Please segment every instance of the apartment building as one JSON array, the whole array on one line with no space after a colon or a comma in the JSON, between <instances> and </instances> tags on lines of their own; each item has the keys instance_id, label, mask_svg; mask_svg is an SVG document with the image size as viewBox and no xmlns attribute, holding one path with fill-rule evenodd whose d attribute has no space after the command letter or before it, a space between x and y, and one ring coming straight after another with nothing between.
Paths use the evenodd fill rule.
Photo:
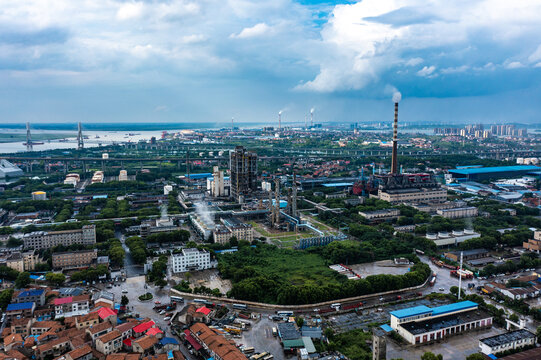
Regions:
<instances>
[{"instance_id":1,"label":"apartment building","mask_svg":"<svg viewBox=\"0 0 541 360\"><path fill-rule=\"evenodd\" d=\"M478 209L475 207L460 207L462 208L444 209L440 209L436 211L438 215L448 219L456 219L461 218L476 217L478 214Z\"/></svg>"},{"instance_id":2,"label":"apartment building","mask_svg":"<svg viewBox=\"0 0 541 360\"><path fill-rule=\"evenodd\" d=\"M83 250L67 252L52 253L52 265L54 269L74 269L78 268L87 267L96 261L97 257L97 249L93 249L89 250Z\"/></svg>"},{"instance_id":3,"label":"apartment building","mask_svg":"<svg viewBox=\"0 0 541 360\"><path fill-rule=\"evenodd\" d=\"M233 236L238 240L245 240L251 242L254 240L253 233L253 228L251 224L247 224L242 222L235 218L221 218L222 225L217 225L213 231L215 243L226 244Z\"/></svg>"},{"instance_id":4,"label":"apartment building","mask_svg":"<svg viewBox=\"0 0 541 360\"><path fill-rule=\"evenodd\" d=\"M58 231L44 232L46 231L39 231L26 234L23 236L24 248L32 248L36 250L51 248L60 245L69 246L74 244L91 245L96 244L96 236L95 225L85 225L81 229Z\"/></svg>"},{"instance_id":5,"label":"apartment building","mask_svg":"<svg viewBox=\"0 0 541 360\"><path fill-rule=\"evenodd\" d=\"M98 323L94 325L92 325L88 328L86 329L86 333L89 335L92 340L92 342L95 342L97 338L108 333L113 329L112 325L108 322L104 322L102 323Z\"/></svg>"},{"instance_id":6,"label":"apartment building","mask_svg":"<svg viewBox=\"0 0 541 360\"><path fill-rule=\"evenodd\" d=\"M532 251L539 253L541 249L541 230L537 230L535 231L534 232L534 237L533 239L529 239L528 242L523 242L523 248L527 250Z\"/></svg>"},{"instance_id":7,"label":"apartment building","mask_svg":"<svg viewBox=\"0 0 541 360\"><path fill-rule=\"evenodd\" d=\"M16 318L32 317L34 311L37 305L33 302L24 302L22 303L12 303L7 306L5 313L7 321Z\"/></svg>"},{"instance_id":8,"label":"apartment building","mask_svg":"<svg viewBox=\"0 0 541 360\"><path fill-rule=\"evenodd\" d=\"M187 249L182 249L182 253L173 254L171 257L171 265L173 273L179 273L188 271L199 270L203 270L211 268L210 257L210 253L206 251L202 250L201 251L195 248L191 248Z\"/></svg>"}]
</instances>

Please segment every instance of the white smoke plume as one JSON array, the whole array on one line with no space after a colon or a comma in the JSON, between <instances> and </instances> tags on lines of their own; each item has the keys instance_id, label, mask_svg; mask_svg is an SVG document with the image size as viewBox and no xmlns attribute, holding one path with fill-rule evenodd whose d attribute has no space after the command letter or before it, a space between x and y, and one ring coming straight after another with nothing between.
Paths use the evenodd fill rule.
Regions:
<instances>
[{"instance_id":1,"label":"white smoke plume","mask_svg":"<svg viewBox=\"0 0 541 360\"><path fill-rule=\"evenodd\" d=\"M160 208L161 214L161 219L167 219L168 217L168 213L167 206L166 204L162 204Z\"/></svg>"},{"instance_id":2,"label":"white smoke plume","mask_svg":"<svg viewBox=\"0 0 541 360\"><path fill-rule=\"evenodd\" d=\"M198 215L206 224L214 226L215 224L213 217L206 203L202 202L196 202L195 205L194 203L196 212Z\"/></svg>"},{"instance_id":3,"label":"white smoke plume","mask_svg":"<svg viewBox=\"0 0 541 360\"><path fill-rule=\"evenodd\" d=\"M310 111L311 115L312 114L315 112L315 108L311 108Z\"/></svg>"},{"instance_id":4,"label":"white smoke plume","mask_svg":"<svg viewBox=\"0 0 541 360\"><path fill-rule=\"evenodd\" d=\"M393 95L392 99L393 103L399 103L401 100L402 96L400 92L396 91Z\"/></svg>"},{"instance_id":5,"label":"white smoke plume","mask_svg":"<svg viewBox=\"0 0 541 360\"><path fill-rule=\"evenodd\" d=\"M282 110L280 110L278 114L278 115L282 115Z\"/></svg>"}]
</instances>

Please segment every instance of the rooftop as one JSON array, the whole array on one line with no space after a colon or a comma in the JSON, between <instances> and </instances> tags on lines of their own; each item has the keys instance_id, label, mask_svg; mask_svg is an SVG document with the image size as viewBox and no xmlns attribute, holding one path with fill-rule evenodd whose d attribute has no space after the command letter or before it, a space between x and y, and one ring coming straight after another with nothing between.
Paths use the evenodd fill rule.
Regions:
<instances>
[{"instance_id":1,"label":"rooftop","mask_svg":"<svg viewBox=\"0 0 541 360\"><path fill-rule=\"evenodd\" d=\"M420 305L420 306L413 307L394 311L390 312L391 315L396 317L397 318L404 318L425 314L432 313L432 309L424 305Z\"/></svg>"},{"instance_id":2,"label":"rooftop","mask_svg":"<svg viewBox=\"0 0 541 360\"><path fill-rule=\"evenodd\" d=\"M42 289L36 289L34 290L27 290L22 292L17 296L18 298L23 297L37 296L41 296L44 292L44 290Z\"/></svg>"},{"instance_id":3,"label":"rooftop","mask_svg":"<svg viewBox=\"0 0 541 360\"><path fill-rule=\"evenodd\" d=\"M539 167L531 165L516 165L512 166L487 167L476 168L458 169L449 170L450 173L460 174L462 175L481 174L492 173L505 172L528 171L532 171L541 169Z\"/></svg>"},{"instance_id":4,"label":"rooftop","mask_svg":"<svg viewBox=\"0 0 541 360\"><path fill-rule=\"evenodd\" d=\"M33 309L31 308L35 305L34 304L33 302L24 302L22 303L13 303L8 305L6 311L13 311L24 310Z\"/></svg>"},{"instance_id":5,"label":"rooftop","mask_svg":"<svg viewBox=\"0 0 541 360\"><path fill-rule=\"evenodd\" d=\"M535 334L532 333L524 329L520 329L522 330L518 330L498 335L478 340L481 342L491 347L507 344L520 340L530 338L535 338Z\"/></svg>"},{"instance_id":6,"label":"rooftop","mask_svg":"<svg viewBox=\"0 0 541 360\"><path fill-rule=\"evenodd\" d=\"M476 309L478 306L478 304L471 301L464 301L456 303L441 306L433 308L433 316L437 316L452 312L459 311L461 311L469 309Z\"/></svg>"},{"instance_id":7,"label":"rooftop","mask_svg":"<svg viewBox=\"0 0 541 360\"><path fill-rule=\"evenodd\" d=\"M421 321L412 321L407 323L401 324L402 328L414 335L418 335L459 325L484 319L491 318L491 315L483 311L473 310L463 313L459 313Z\"/></svg>"}]
</instances>

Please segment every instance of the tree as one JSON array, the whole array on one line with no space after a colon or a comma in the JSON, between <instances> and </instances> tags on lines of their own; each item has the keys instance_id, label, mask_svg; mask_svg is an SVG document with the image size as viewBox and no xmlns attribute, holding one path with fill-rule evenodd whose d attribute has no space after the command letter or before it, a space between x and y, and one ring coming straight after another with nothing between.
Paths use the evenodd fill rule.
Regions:
<instances>
[{"instance_id":1,"label":"tree","mask_svg":"<svg viewBox=\"0 0 541 360\"><path fill-rule=\"evenodd\" d=\"M0 294L0 308L3 310L5 310L8 304L12 303L11 302L14 290L12 289L5 289L7 290L3 290Z\"/></svg>"},{"instance_id":2,"label":"tree","mask_svg":"<svg viewBox=\"0 0 541 360\"><path fill-rule=\"evenodd\" d=\"M167 285L167 281L165 279L161 278L155 281L155 285L160 287L161 288L165 287Z\"/></svg>"},{"instance_id":3,"label":"tree","mask_svg":"<svg viewBox=\"0 0 541 360\"><path fill-rule=\"evenodd\" d=\"M421 360L443 360L443 356L441 354L435 355L434 353L430 352L426 352L422 355Z\"/></svg>"},{"instance_id":4,"label":"tree","mask_svg":"<svg viewBox=\"0 0 541 360\"><path fill-rule=\"evenodd\" d=\"M450 289L450 293L456 296L458 293L458 287L456 286L451 286Z\"/></svg>"},{"instance_id":5,"label":"tree","mask_svg":"<svg viewBox=\"0 0 541 360\"><path fill-rule=\"evenodd\" d=\"M485 356L479 353L474 353L476 354L472 354L466 357L466 360L485 360L486 358Z\"/></svg>"},{"instance_id":6,"label":"tree","mask_svg":"<svg viewBox=\"0 0 541 360\"><path fill-rule=\"evenodd\" d=\"M121 305L123 306L127 306L129 304L129 300L127 296L126 295L122 295L121 300Z\"/></svg>"},{"instance_id":7,"label":"tree","mask_svg":"<svg viewBox=\"0 0 541 360\"><path fill-rule=\"evenodd\" d=\"M18 239L13 237L10 237L7 242L6 246L9 248L13 248L18 247L22 245L23 245L23 240Z\"/></svg>"},{"instance_id":8,"label":"tree","mask_svg":"<svg viewBox=\"0 0 541 360\"><path fill-rule=\"evenodd\" d=\"M20 272L15 281L15 288L21 289L19 288L25 288L30 282L30 274L27 272L22 272L21 274Z\"/></svg>"},{"instance_id":9,"label":"tree","mask_svg":"<svg viewBox=\"0 0 541 360\"><path fill-rule=\"evenodd\" d=\"M65 282L66 278L64 274L60 273L54 273L50 272L46 274L46 279L49 283L53 285L60 286Z\"/></svg>"},{"instance_id":10,"label":"tree","mask_svg":"<svg viewBox=\"0 0 541 360\"><path fill-rule=\"evenodd\" d=\"M541 326L538 326L536 331L536 335L538 339L538 342L541 341Z\"/></svg>"},{"instance_id":11,"label":"tree","mask_svg":"<svg viewBox=\"0 0 541 360\"><path fill-rule=\"evenodd\" d=\"M304 318L300 317L297 317L296 319L296 323L299 329L302 328L302 327L304 323Z\"/></svg>"},{"instance_id":12,"label":"tree","mask_svg":"<svg viewBox=\"0 0 541 360\"><path fill-rule=\"evenodd\" d=\"M189 272L185 272L184 277L189 284L190 279L192 276L193 275Z\"/></svg>"},{"instance_id":13,"label":"tree","mask_svg":"<svg viewBox=\"0 0 541 360\"><path fill-rule=\"evenodd\" d=\"M232 236L229 240L229 245L232 247L238 246L238 239L234 236Z\"/></svg>"}]
</instances>

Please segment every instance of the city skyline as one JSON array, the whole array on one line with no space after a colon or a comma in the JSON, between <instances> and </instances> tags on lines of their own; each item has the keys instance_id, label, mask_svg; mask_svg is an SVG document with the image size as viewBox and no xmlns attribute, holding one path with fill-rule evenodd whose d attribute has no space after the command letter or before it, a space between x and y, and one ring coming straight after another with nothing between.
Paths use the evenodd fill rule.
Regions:
<instances>
[{"instance_id":1,"label":"city skyline","mask_svg":"<svg viewBox=\"0 0 541 360\"><path fill-rule=\"evenodd\" d=\"M534 2L509 3L501 1L463 2L445 4L416 1L256 1L198 2L178 1L102 2L98 7L91 2L73 3L64 0L37 4L24 1L7 1L0 11L1 84L0 117L4 123L23 122L216 122L229 124L233 116L237 124L275 122L282 110L282 124L302 123L313 107L316 122L342 122L393 121L389 105L392 92L399 89L404 95L400 121L426 122L536 123L540 112L541 44L537 37L541 27L537 20L541 5Z\"/></svg>"}]
</instances>

